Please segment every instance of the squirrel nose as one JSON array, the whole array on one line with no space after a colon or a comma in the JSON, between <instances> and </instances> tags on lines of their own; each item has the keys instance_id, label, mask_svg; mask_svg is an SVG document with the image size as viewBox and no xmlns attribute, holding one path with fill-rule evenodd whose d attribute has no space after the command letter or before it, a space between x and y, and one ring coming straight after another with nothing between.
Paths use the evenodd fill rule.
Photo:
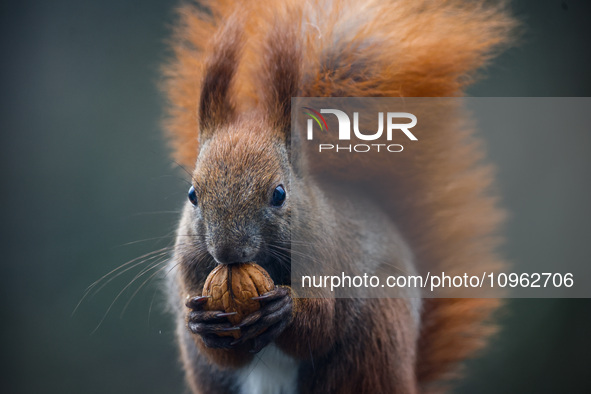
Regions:
<instances>
[{"instance_id":1,"label":"squirrel nose","mask_svg":"<svg viewBox=\"0 0 591 394\"><path fill-rule=\"evenodd\" d=\"M251 246L222 245L220 245L214 249L211 253L215 260L220 264L224 264L241 263L253 261L259 249Z\"/></svg>"}]
</instances>

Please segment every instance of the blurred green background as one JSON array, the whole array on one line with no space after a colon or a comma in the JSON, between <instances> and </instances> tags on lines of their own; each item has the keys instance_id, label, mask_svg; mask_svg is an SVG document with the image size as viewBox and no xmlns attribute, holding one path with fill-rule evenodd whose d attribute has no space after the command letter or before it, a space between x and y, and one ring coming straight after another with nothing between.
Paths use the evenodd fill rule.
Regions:
<instances>
[{"instance_id":1,"label":"blurred green background","mask_svg":"<svg viewBox=\"0 0 591 394\"><path fill-rule=\"evenodd\" d=\"M138 266L110 282L95 295L84 300L75 314L71 316L86 287L113 269L134 258L171 244L180 205L186 197L186 175L169 160L160 125L164 101L158 90L159 68L168 54L164 40L168 37L177 0L143 1L56 1L3 2L1 6L2 79L1 106L1 225L2 263L1 288L2 340L1 391L8 393L178 393L184 391L170 320L164 311L164 298L157 281L150 281L131 299L133 293L156 269L139 278L118 298L107 315L108 306L145 265ZM510 136L515 146L509 155L506 135L485 135L491 158L499 167L499 186L511 215L504 252L511 261L538 259L591 261L590 135L569 135L566 129L553 136ZM509 300L500 316L503 329L482 357L468 364L467 378L455 391L463 393L588 392L588 370L591 363L591 300ZM591 51L589 46L591 1L513 1L513 8L527 28L520 46L503 54L487 72L488 77L469 90L472 96L590 96ZM552 143L563 136L568 142L567 150L551 151Z\"/></svg>"}]
</instances>

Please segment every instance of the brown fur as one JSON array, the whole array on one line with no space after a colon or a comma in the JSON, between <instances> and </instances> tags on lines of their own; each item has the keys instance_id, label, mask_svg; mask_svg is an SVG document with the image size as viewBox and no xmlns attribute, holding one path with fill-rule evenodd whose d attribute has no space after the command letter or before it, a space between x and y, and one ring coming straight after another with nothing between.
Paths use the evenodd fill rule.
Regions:
<instances>
[{"instance_id":1,"label":"brown fur","mask_svg":"<svg viewBox=\"0 0 591 394\"><path fill-rule=\"evenodd\" d=\"M194 167L199 149L199 130L228 122L237 113L258 111L274 129L288 127L289 96L412 97L441 97L461 95L464 87L473 80L475 71L486 63L508 40L515 23L500 6L491 6L482 1L466 2L451 0L368 1L363 3L334 0L332 9L326 9L316 2L287 1L280 3L264 1L211 2L212 16L201 12L194 6L182 6L173 46L175 59L166 67L166 91L171 102L167 124L176 160L186 167ZM476 259L490 273L504 264L494 251L499 241L496 233L503 216L491 191L492 173L490 166L482 165L483 149L474 141L470 125L456 121L432 138L421 141L421 150L401 167L383 166L392 170L387 175L397 187L382 194L398 201L392 216L412 247L421 271L466 266ZM416 375L423 391L438 391L442 386L438 382L453 376L460 362L482 347L493 330L488 321L500 302L494 299L424 299L422 326L417 348ZM395 331L386 322L396 323L396 300L367 300L367 309L376 309L379 303L388 311L383 320L373 322L374 347L359 349L355 359L365 352L375 351L375 364L359 365L343 363L341 367L327 369L326 382L313 382L319 387L331 387L330 380L345 380L364 370L368 377L365 382L351 382L351 392L369 391L388 392L391 382L385 382L384 364L393 363L379 358L396 356L379 351L396 335L406 336L404 326ZM296 319L277 343L294 354L305 357L312 352L329 364L331 347L335 340L331 316L343 301L300 300L298 307L304 316L318 316L318 320ZM257 134L251 130L243 135L229 133L225 138L240 138L263 149L265 141L282 139L282 134ZM338 172L337 163L321 163L317 171ZM311 338L308 344L289 342L290 334ZM239 22L223 23L242 14L241 20L247 20L240 39ZM453 155L441 149L442 145L453 146ZM322 329L312 325L324 323Z\"/></svg>"}]
</instances>

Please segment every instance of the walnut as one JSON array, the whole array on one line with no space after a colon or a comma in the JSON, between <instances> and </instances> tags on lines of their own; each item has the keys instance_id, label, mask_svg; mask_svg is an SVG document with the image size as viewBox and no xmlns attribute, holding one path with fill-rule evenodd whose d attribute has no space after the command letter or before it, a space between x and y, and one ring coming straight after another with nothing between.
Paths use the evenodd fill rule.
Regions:
<instances>
[{"instance_id":1,"label":"walnut","mask_svg":"<svg viewBox=\"0 0 591 394\"><path fill-rule=\"evenodd\" d=\"M261 295L275 288L274 283L267 272L260 266L254 263L245 263L243 264L219 265L210 273L206 279L203 290L202 295L212 297L204 304L204 309L212 311L237 312L237 314L228 316L229 321L235 325L239 324L246 316L260 309L260 302L250 298ZM222 335L229 336L240 337L240 332L229 332Z\"/></svg>"}]
</instances>

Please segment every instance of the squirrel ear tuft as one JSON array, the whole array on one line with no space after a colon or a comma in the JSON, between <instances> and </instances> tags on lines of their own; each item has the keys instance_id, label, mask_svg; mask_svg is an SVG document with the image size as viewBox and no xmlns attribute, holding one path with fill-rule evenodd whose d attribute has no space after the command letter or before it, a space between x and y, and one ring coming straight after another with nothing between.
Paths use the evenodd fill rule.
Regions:
<instances>
[{"instance_id":1,"label":"squirrel ear tuft","mask_svg":"<svg viewBox=\"0 0 591 394\"><path fill-rule=\"evenodd\" d=\"M236 14L226 20L223 26L213 38L211 47L215 49L206 61L199 104L199 115L200 137L201 142L211 137L217 128L232 121L236 115L235 104L231 92L234 78L238 65L243 44L242 33L242 24L240 19Z\"/></svg>"},{"instance_id":2,"label":"squirrel ear tuft","mask_svg":"<svg viewBox=\"0 0 591 394\"><path fill-rule=\"evenodd\" d=\"M261 103L273 128L281 133L289 149L291 133L291 98L297 96L299 91L301 60L301 47L298 41L296 27L292 24L283 24L276 22L270 29L263 50L263 62L259 85L261 89Z\"/></svg>"}]
</instances>

